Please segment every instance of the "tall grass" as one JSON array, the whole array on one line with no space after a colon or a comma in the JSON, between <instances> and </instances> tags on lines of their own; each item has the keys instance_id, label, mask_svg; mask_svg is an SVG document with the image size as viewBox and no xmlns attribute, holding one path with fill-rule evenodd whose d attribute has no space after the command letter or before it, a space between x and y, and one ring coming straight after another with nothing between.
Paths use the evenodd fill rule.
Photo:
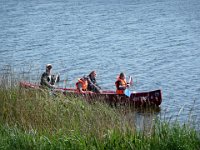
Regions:
<instances>
[{"instance_id":1,"label":"tall grass","mask_svg":"<svg viewBox=\"0 0 200 150\"><path fill-rule=\"evenodd\" d=\"M64 97L64 95L60 95L56 97L50 96L48 92L42 91L37 91L26 89L13 89L11 90L0 90L0 95L1 110L2 110L0 119L8 124L12 125L16 125L20 126L24 130L30 130L45 131L51 133L57 132L61 129L65 132L69 132L74 131L74 128L82 134L90 132L98 136L102 136L105 130L110 129L114 127L122 128L126 125L120 120L119 114L114 109L110 109L107 105L96 102L96 103L88 105L89 104L85 101L75 97Z\"/></svg>"},{"instance_id":2,"label":"tall grass","mask_svg":"<svg viewBox=\"0 0 200 150\"><path fill-rule=\"evenodd\" d=\"M54 96L50 95L48 91L27 89L21 88L16 84L13 86L3 86L1 83L0 88L0 149L93 149L139 149L149 150L162 149L193 150L200 149L200 134L188 124L181 125L177 122L171 123L154 118L154 119L147 130L137 130L134 125L134 117L133 120L128 119L117 109L109 107L107 104L96 102L89 104L80 97L65 96L61 94Z\"/></svg>"}]
</instances>

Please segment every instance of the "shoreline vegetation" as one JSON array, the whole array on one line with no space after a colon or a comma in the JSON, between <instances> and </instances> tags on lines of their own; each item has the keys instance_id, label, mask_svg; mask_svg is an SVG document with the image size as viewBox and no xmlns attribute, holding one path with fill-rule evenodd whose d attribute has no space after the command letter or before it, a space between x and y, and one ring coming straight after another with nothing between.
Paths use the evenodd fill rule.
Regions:
<instances>
[{"instance_id":1,"label":"shoreline vegetation","mask_svg":"<svg viewBox=\"0 0 200 150\"><path fill-rule=\"evenodd\" d=\"M48 91L20 88L17 81L11 82L12 78L9 79L9 84L7 78L0 78L0 149L21 149L19 150L28 149L92 149L112 149L157 150L163 149L168 150L195 150L200 149L200 133L193 128L191 121L181 124L177 121L172 122L167 120L160 120L158 116L152 117L152 121L146 128L139 130L134 122L135 117L126 117L125 113L131 112L131 108L113 108L104 103L96 102L90 104L79 97L73 97L61 95L51 96Z\"/></svg>"}]
</instances>

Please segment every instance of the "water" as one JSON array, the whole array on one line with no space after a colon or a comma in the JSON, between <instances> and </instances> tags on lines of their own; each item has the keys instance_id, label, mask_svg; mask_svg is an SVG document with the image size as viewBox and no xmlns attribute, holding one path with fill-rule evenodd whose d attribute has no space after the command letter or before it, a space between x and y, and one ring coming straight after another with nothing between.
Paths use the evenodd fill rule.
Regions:
<instances>
[{"instance_id":1,"label":"water","mask_svg":"<svg viewBox=\"0 0 200 150\"><path fill-rule=\"evenodd\" d=\"M54 73L61 72L61 79L68 79L68 86L74 86L77 78L88 73L93 70L97 70L99 84L105 89L115 89L114 84L117 75L122 71L129 75L133 75L135 84L132 90L139 91L147 91L161 88L163 96L163 102L161 106L161 110L158 115L165 115L168 117L179 115L181 121L186 120L193 109L192 117L196 118L197 124L200 123L200 119L199 115L200 111L200 49L200 1L196 0L154 0L150 1L144 0L77 0L73 1L57 0L35 0L31 1L19 0L0 0L0 69L2 73L5 65L11 65L17 73L30 72L35 76L30 76L28 80L35 80L45 70L45 64L49 63L53 64Z\"/></svg>"}]
</instances>

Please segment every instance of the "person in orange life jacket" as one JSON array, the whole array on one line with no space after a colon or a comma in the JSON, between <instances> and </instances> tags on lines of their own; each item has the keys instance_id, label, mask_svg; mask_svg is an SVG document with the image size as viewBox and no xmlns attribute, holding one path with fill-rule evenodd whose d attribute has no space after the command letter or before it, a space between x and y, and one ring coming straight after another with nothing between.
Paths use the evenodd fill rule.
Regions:
<instances>
[{"instance_id":1,"label":"person in orange life jacket","mask_svg":"<svg viewBox=\"0 0 200 150\"><path fill-rule=\"evenodd\" d=\"M97 84L96 79L96 71L92 71L88 76L88 90L96 93L101 93L101 87Z\"/></svg>"},{"instance_id":2,"label":"person in orange life jacket","mask_svg":"<svg viewBox=\"0 0 200 150\"><path fill-rule=\"evenodd\" d=\"M116 93L119 94L124 94L124 90L128 87L129 87L129 83L126 82L126 77L124 73L123 72L121 73L120 74L116 82L115 83L116 89Z\"/></svg>"},{"instance_id":3,"label":"person in orange life jacket","mask_svg":"<svg viewBox=\"0 0 200 150\"><path fill-rule=\"evenodd\" d=\"M76 87L78 91L78 92L82 93L86 93L84 92L87 91L88 85L88 78L85 76L78 80L77 84L76 82Z\"/></svg>"},{"instance_id":4,"label":"person in orange life jacket","mask_svg":"<svg viewBox=\"0 0 200 150\"><path fill-rule=\"evenodd\" d=\"M53 85L57 82L59 82L60 78L60 76L59 75L55 76L57 75L52 75L51 73L52 65L51 64L47 64L46 67L46 71L42 74L41 79L40 85L45 88L55 88L55 85Z\"/></svg>"}]
</instances>

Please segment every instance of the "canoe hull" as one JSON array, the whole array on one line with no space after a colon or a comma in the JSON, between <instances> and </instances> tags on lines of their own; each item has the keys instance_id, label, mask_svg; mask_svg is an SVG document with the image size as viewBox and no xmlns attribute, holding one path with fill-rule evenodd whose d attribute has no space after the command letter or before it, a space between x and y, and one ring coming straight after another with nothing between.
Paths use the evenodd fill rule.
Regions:
<instances>
[{"instance_id":1,"label":"canoe hull","mask_svg":"<svg viewBox=\"0 0 200 150\"><path fill-rule=\"evenodd\" d=\"M96 100L100 101L104 101L112 105L123 105L140 106L148 106L152 105L157 106L161 105L162 101L162 97L161 90L157 90L146 92L131 93L130 97L127 96L123 94L116 94L115 91L104 91L100 94L88 92L83 94L84 93L79 93L75 90L77 89L69 88L57 88L54 90L61 92L65 95L77 96L80 96L88 100L88 101L92 101ZM39 89L40 87L39 85L26 82L20 82L20 87L28 88Z\"/></svg>"}]
</instances>

